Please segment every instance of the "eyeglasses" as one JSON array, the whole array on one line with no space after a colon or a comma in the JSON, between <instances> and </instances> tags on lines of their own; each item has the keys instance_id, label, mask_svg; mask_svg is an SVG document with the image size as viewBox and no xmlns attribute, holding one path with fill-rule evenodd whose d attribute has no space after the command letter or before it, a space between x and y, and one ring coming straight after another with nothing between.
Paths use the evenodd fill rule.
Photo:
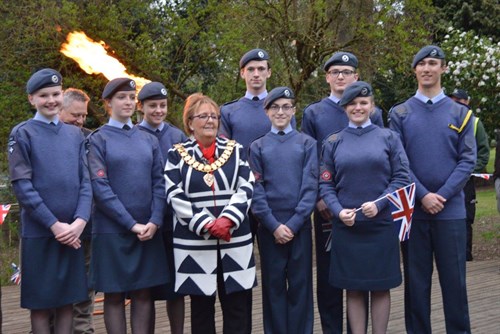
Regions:
<instances>
[{"instance_id":1,"label":"eyeglasses","mask_svg":"<svg viewBox=\"0 0 500 334\"><path fill-rule=\"evenodd\" d=\"M356 71L348 70L343 70L341 71L337 70L333 70L328 72L326 72L330 75L334 77L338 77L341 73L344 77L349 77L353 75L355 72Z\"/></svg>"},{"instance_id":2,"label":"eyeglasses","mask_svg":"<svg viewBox=\"0 0 500 334\"><path fill-rule=\"evenodd\" d=\"M269 110L275 113L281 111L279 110L283 110L283 112L287 113L291 111L296 107L292 105L283 105L281 106L274 104L269 107Z\"/></svg>"},{"instance_id":3,"label":"eyeglasses","mask_svg":"<svg viewBox=\"0 0 500 334\"><path fill-rule=\"evenodd\" d=\"M221 116L216 114L203 114L199 115L195 115L190 117L190 119L199 118L201 120L208 120L210 118L216 120L220 120Z\"/></svg>"}]
</instances>

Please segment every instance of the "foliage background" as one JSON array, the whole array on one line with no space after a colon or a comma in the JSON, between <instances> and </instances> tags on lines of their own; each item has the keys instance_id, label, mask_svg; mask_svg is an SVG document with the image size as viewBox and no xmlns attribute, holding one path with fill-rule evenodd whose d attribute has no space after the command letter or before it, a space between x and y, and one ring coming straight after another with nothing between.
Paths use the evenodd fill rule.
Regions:
<instances>
[{"instance_id":1,"label":"foliage background","mask_svg":"<svg viewBox=\"0 0 500 334\"><path fill-rule=\"evenodd\" d=\"M449 72L444 78L444 85L448 92L457 87L468 89L473 97L473 109L478 111L491 138L494 129L499 127L499 86L498 82L500 5L497 0L267 0L148 0L5 0L0 3L0 110L1 114L0 131L0 193L0 203L14 203L7 176L6 147L10 128L33 115L25 93L25 84L32 73L40 68L49 67L59 70L64 78L64 87L76 87L87 91L91 97L87 126L94 129L107 120L100 101L101 92L107 81L102 75L86 75L73 60L62 55L59 50L69 31L83 31L95 41L105 41L109 52L117 57L132 74L163 82L169 90L169 121L180 124L183 101L191 92L202 91L220 104L240 97L246 88L239 76L238 64L242 53L259 46L271 54L272 73L267 89L280 85L289 85L296 93L299 107L297 117L300 127L301 111L310 103L320 99L329 93L321 65L337 50L354 52L360 60L360 78L373 83L377 104L385 110L415 93L416 85L410 65L413 55L424 45L434 43L442 46L448 56ZM11 223L17 219L14 213L7 218Z\"/></svg>"}]
</instances>

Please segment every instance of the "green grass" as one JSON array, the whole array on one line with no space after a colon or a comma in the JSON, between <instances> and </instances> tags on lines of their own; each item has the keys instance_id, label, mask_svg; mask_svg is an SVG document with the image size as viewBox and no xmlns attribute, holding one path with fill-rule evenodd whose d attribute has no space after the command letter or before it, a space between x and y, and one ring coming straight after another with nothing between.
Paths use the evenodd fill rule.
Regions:
<instances>
[{"instance_id":1,"label":"green grass","mask_svg":"<svg viewBox=\"0 0 500 334\"><path fill-rule=\"evenodd\" d=\"M491 187L483 189L477 189L476 197L477 201L476 208L476 219L479 218L491 216L499 215L497 210L495 190ZM500 222L500 217L499 220Z\"/></svg>"},{"instance_id":2,"label":"green grass","mask_svg":"<svg viewBox=\"0 0 500 334\"><path fill-rule=\"evenodd\" d=\"M488 164L487 165L486 169L488 173L493 173L494 169L495 150L493 147L490 151L490 155Z\"/></svg>"}]
</instances>

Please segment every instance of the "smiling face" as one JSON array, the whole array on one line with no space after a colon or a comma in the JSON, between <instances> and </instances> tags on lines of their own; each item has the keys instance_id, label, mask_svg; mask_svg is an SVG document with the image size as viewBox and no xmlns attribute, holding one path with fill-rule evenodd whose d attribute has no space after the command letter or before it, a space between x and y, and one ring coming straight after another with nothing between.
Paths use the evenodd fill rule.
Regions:
<instances>
[{"instance_id":1,"label":"smiling face","mask_svg":"<svg viewBox=\"0 0 500 334\"><path fill-rule=\"evenodd\" d=\"M246 86L248 91L253 95L257 95L263 92L266 88L266 84L267 80L271 75L271 70L269 67L267 60L252 60L245 65L245 67L240 70L240 74L241 78L245 80Z\"/></svg>"},{"instance_id":2,"label":"smiling face","mask_svg":"<svg viewBox=\"0 0 500 334\"><path fill-rule=\"evenodd\" d=\"M136 100L136 95L135 91L118 91L110 99L106 99L105 101L110 109L111 117L112 118L122 123L126 123L135 111Z\"/></svg>"},{"instance_id":3,"label":"smiling face","mask_svg":"<svg viewBox=\"0 0 500 334\"><path fill-rule=\"evenodd\" d=\"M344 107L348 118L353 124L357 126L361 126L368 120L371 113L374 107L373 97L371 95L367 97L356 97Z\"/></svg>"},{"instance_id":4,"label":"smiling face","mask_svg":"<svg viewBox=\"0 0 500 334\"><path fill-rule=\"evenodd\" d=\"M62 107L63 99L63 92L61 86L54 86L40 89L32 94L28 95L28 99L30 103L40 114L49 119L55 118L59 113Z\"/></svg>"},{"instance_id":5,"label":"smiling face","mask_svg":"<svg viewBox=\"0 0 500 334\"><path fill-rule=\"evenodd\" d=\"M296 110L294 104L294 100L285 98L281 98L274 101L269 107L266 112L274 128L278 130L283 130L288 127L294 114Z\"/></svg>"},{"instance_id":6,"label":"smiling face","mask_svg":"<svg viewBox=\"0 0 500 334\"><path fill-rule=\"evenodd\" d=\"M61 121L67 124L71 124L82 128L86 120L87 114L88 114L87 109L88 102L79 101L77 100L73 100L68 105L64 104L59 117Z\"/></svg>"},{"instance_id":7,"label":"smiling face","mask_svg":"<svg viewBox=\"0 0 500 334\"><path fill-rule=\"evenodd\" d=\"M159 127L164 120L167 115L167 99L161 99L159 100L146 100L142 101L141 105L142 111L144 115L144 120L151 126L155 128Z\"/></svg>"},{"instance_id":8,"label":"smiling face","mask_svg":"<svg viewBox=\"0 0 500 334\"><path fill-rule=\"evenodd\" d=\"M351 66L339 65L331 65L326 73L326 82L330 85L331 93L340 99L346 87L350 84L358 80L358 75L355 68Z\"/></svg>"},{"instance_id":9,"label":"smiling face","mask_svg":"<svg viewBox=\"0 0 500 334\"><path fill-rule=\"evenodd\" d=\"M218 130L220 113L218 109L211 104L207 103L201 103L191 116L190 116L188 124L191 131L193 135L196 139L202 143L206 144L210 144L215 140Z\"/></svg>"},{"instance_id":10,"label":"smiling face","mask_svg":"<svg viewBox=\"0 0 500 334\"><path fill-rule=\"evenodd\" d=\"M418 83L419 89L430 90L436 88L441 88L441 76L446 70L446 66L443 60L434 58L424 58L415 66L414 71Z\"/></svg>"}]
</instances>

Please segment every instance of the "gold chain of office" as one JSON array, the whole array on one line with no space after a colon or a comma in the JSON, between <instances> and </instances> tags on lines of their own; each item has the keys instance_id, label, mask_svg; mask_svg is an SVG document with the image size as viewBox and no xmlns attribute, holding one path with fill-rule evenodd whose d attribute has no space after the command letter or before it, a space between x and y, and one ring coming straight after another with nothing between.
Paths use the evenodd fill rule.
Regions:
<instances>
[{"instance_id":1,"label":"gold chain of office","mask_svg":"<svg viewBox=\"0 0 500 334\"><path fill-rule=\"evenodd\" d=\"M227 144L226 148L219 158L211 164L203 164L198 161L186 151L185 147L181 144L175 144L174 147L178 152L186 164L196 170L201 172L208 173L215 171L224 165L229 159L237 143L233 140L229 140Z\"/></svg>"}]
</instances>

